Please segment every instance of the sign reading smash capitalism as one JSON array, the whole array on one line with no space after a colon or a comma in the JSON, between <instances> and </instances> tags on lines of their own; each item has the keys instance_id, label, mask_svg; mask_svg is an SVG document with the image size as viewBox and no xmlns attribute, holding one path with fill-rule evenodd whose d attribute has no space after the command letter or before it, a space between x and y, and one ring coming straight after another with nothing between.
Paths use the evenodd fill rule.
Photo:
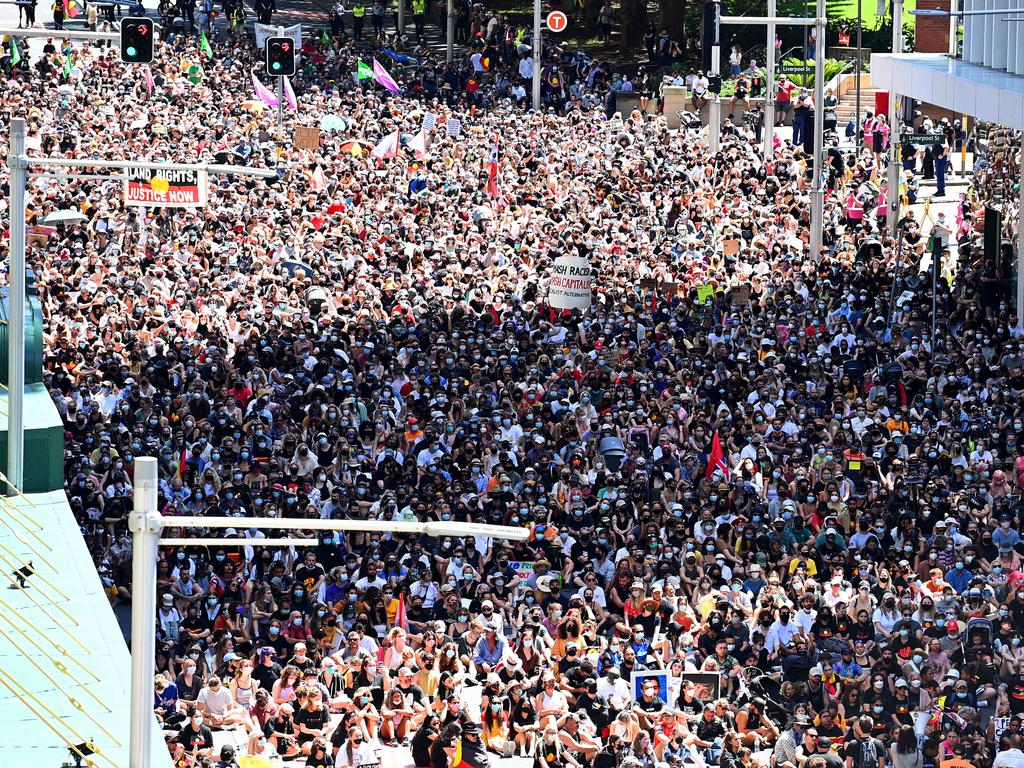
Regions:
<instances>
[{"instance_id":1,"label":"sign reading smash capitalism","mask_svg":"<svg viewBox=\"0 0 1024 768\"><path fill-rule=\"evenodd\" d=\"M591 294L593 283L592 271L588 260L578 256L560 256L553 261L549 286L549 306L558 309L585 309L591 307Z\"/></svg>"},{"instance_id":2,"label":"sign reading smash capitalism","mask_svg":"<svg viewBox=\"0 0 1024 768\"><path fill-rule=\"evenodd\" d=\"M195 169L169 170L141 168L130 168L126 170L125 193L125 202L129 205L165 207L202 207L206 205L207 195L207 177L205 171Z\"/></svg>"}]
</instances>

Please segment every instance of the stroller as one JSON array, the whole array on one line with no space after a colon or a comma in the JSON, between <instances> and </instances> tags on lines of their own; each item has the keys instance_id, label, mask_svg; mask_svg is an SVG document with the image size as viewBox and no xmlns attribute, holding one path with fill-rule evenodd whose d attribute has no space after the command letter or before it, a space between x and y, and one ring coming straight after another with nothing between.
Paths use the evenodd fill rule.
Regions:
<instances>
[{"instance_id":1,"label":"stroller","mask_svg":"<svg viewBox=\"0 0 1024 768\"><path fill-rule=\"evenodd\" d=\"M759 698L764 704L763 712L780 730L785 728L791 717L790 712L782 705L780 694L781 683L755 667L747 667L742 670L741 681L741 690L736 702L739 708Z\"/></svg>"},{"instance_id":2,"label":"stroller","mask_svg":"<svg viewBox=\"0 0 1024 768\"><path fill-rule=\"evenodd\" d=\"M838 118L834 109L825 108L824 113L824 119L823 130L826 135L838 139L838 134L837 130L838 122Z\"/></svg>"},{"instance_id":3,"label":"stroller","mask_svg":"<svg viewBox=\"0 0 1024 768\"><path fill-rule=\"evenodd\" d=\"M698 114L685 110L678 110L676 114L680 122L680 129L687 131L695 130L698 131L704 127Z\"/></svg>"}]
</instances>

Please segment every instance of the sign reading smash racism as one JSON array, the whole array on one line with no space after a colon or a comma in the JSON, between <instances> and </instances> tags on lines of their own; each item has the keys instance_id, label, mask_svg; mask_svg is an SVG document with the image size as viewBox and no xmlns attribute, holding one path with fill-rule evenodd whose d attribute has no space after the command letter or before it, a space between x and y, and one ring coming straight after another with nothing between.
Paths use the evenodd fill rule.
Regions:
<instances>
[{"instance_id":1,"label":"sign reading smash racism","mask_svg":"<svg viewBox=\"0 0 1024 768\"><path fill-rule=\"evenodd\" d=\"M588 260L578 256L560 256L553 261L549 286L549 306L558 309L585 309L591 307L591 294L593 282L593 274Z\"/></svg>"},{"instance_id":2,"label":"sign reading smash racism","mask_svg":"<svg viewBox=\"0 0 1024 768\"><path fill-rule=\"evenodd\" d=\"M206 205L207 195L207 179L205 171L195 169L169 170L141 168L130 168L126 170L125 193L125 203L131 205L165 207L202 207Z\"/></svg>"}]
</instances>

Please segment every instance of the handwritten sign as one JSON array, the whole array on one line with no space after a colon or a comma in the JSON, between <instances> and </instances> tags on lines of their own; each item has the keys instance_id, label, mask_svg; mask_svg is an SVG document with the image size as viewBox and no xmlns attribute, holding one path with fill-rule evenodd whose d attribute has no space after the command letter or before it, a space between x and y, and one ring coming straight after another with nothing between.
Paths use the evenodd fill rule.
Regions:
<instances>
[{"instance_id":1,"label":"handwritten sign","mask_svg":"<svg viewBox=\"0 0 1024 768\"><path fill-rule=\"evenodd\" d=\"M698 304L705 304L712 300L715 294L715 286L708 284L697 286L697 300Z\"/></svg>"},{"instance_id":2,"label":"handwritten sign","mask_svg":"<svg viewBox=\"0 0 1024 768\"><path fill-rule=\"evenodd\" d=\"M554 260L549 283L549 303L552 308L561 309L586 309L591 306L592 298L593 276L589 261L585 258L577 256L560 256Z\"/></svg>"},{"instance_id":3,"label":"handwritten sign","mask_svg":"<svg viewBox=\"0 0 1024 768\"><path fill-rule=\"evenodd\" d=\"M296 148L314 151L320 150L320 129L313 127L295 127L294 145Z\"/></svg>"}]
</instances>

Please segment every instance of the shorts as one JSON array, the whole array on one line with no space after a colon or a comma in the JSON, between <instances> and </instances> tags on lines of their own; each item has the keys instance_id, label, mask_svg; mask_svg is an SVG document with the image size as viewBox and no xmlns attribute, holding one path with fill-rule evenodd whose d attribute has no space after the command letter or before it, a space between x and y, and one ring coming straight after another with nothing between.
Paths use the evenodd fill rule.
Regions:
<instances>
[{"instance_id":1,"label":"shorts","mask_svg":"<svg viewBox=\"0 0 1024 768\"><path fill-rule=\"evenodd\" d=\"M775 108L777 112L788 113L792 108L792 101L780 101L776 100L775 104Z\"/></svg>"}]
</instances>

